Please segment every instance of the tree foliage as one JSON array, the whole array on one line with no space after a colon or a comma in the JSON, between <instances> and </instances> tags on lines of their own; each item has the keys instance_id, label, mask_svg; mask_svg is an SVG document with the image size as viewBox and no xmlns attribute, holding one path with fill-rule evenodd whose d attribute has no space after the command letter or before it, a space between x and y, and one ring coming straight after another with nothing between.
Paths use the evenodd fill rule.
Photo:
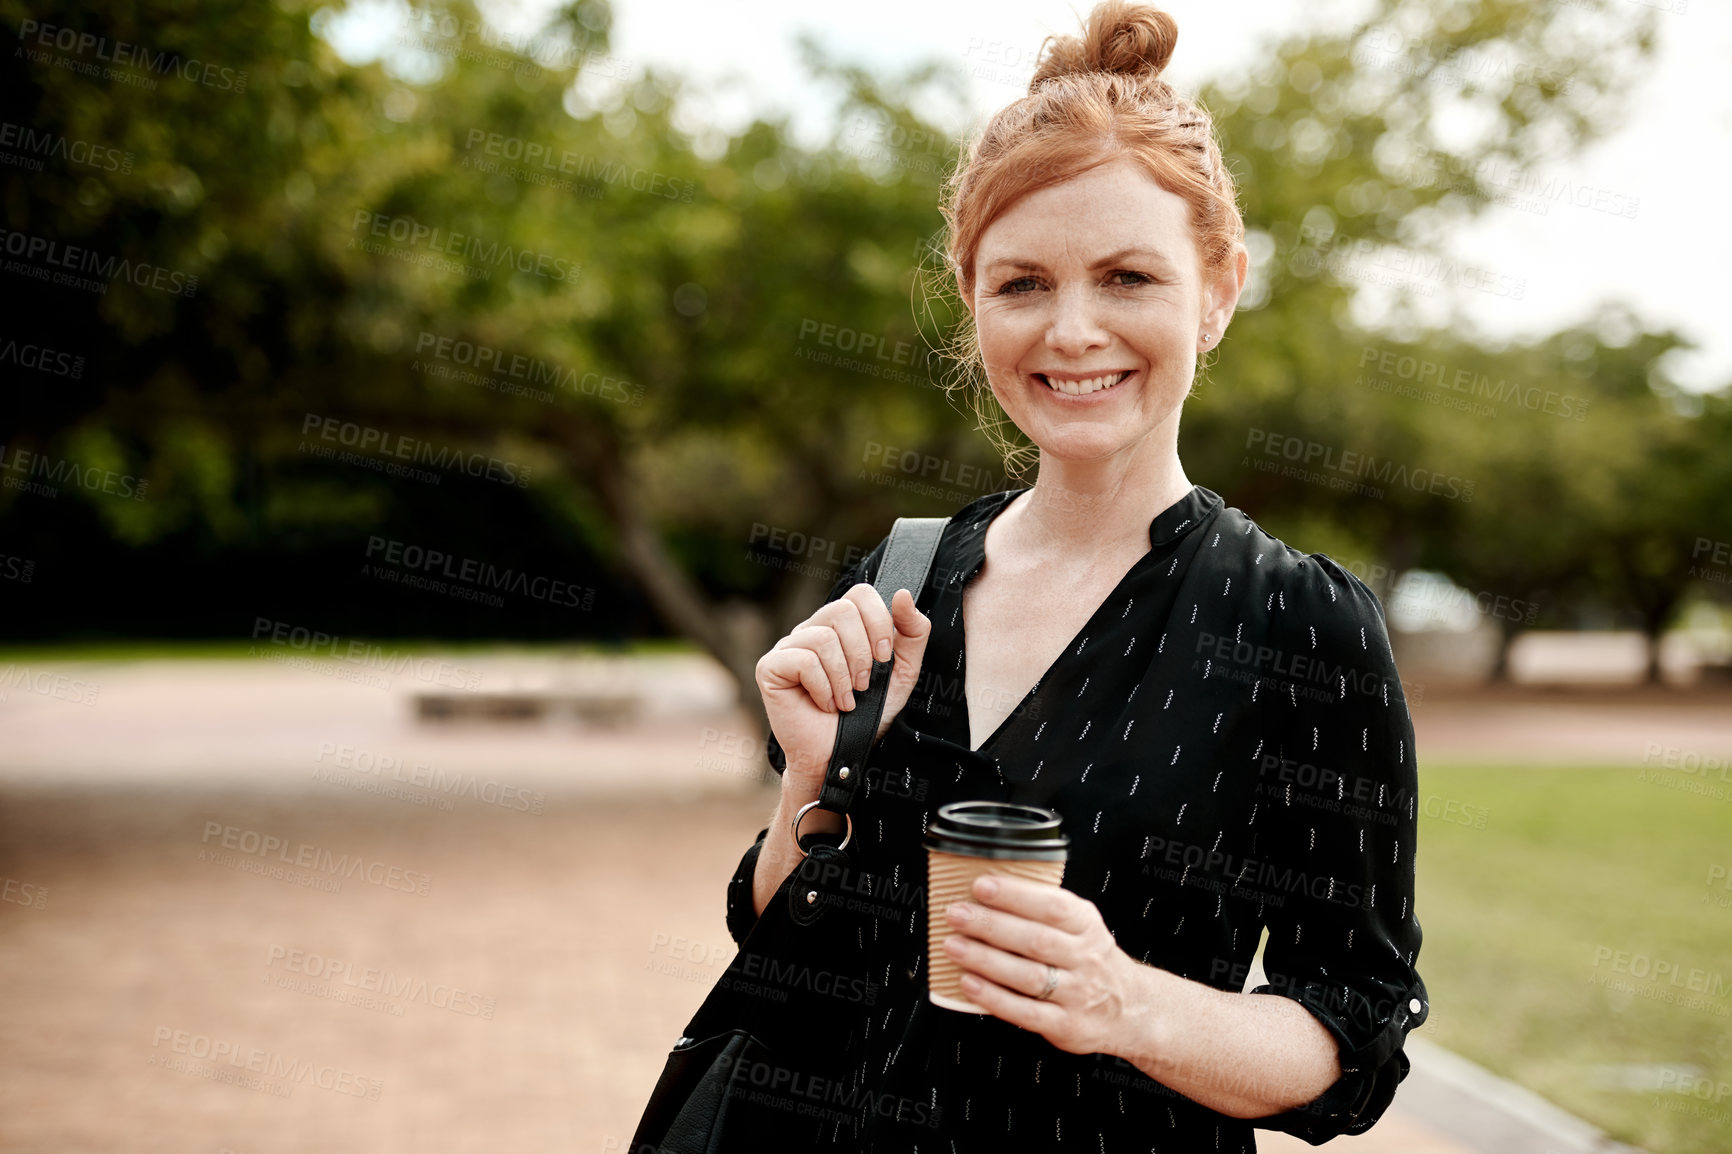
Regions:
<instances>
[{"instance_id":1,"label":"tree foliage","mask_svg":"<svg viewBox=\"0 0 1732 1154\"><path fill-rule=\"evenodd\" d=\"M953 321L950 303L924 292L941 184L961 144L914 111L961 80L937 65L886 78L807 52L838 106L833 137L802 148L784 121L760 120L730 138L701 127L701 97L674 78L611 57L605 0L567 4L532 41L506 41L468 6L415 10L380 62L348 65L324 35L342 13L289 0L2 4L19 50L4 81L9 118L41 139L100 144L129 158L110 168L38 148L42 165L0 175L7 231L197 279L189 292L109 276L101 293L10 275L9 334L83 357L77 379L6 366L6 450L149 480L143 500L72 485L61 505L13 488L0 493L0 516L30 553L60 557L69 539L198 566L247 555L278 605L346 603L354 582L313 557L358 557L373 538L429 542L516 564L550 551L594 569L725 662L752 703L751 666L897 514L941 514L1012 483L933 356ZM1616 125L1615 100L1651 48L1651 16L1624 6L1386 0L1356 29L1277 43L1258 66L1204 90L1241 188L1255 264L1252 291L1186 410L1187 472L1301 546L1391 566L1439 568L1466 586L1541 601L1552 623L1595 598L1658 632L1690 585L1695 541L1728 539L1723 400L1692 415L1659 366L1679 340L1611 312L1532 344L1498 349L1412 310L1417 294L1515 293L1519 274L1449 263L1449 231L1508 194L1508 175L1563 156ZM558 635L605 633L619 606L538 621ZM1404 284L1377 327L1358 321L1370 281ZM1384 469L1362 488L1336 486L1344 453ZM440 478L436 484L382 471L403 459ZM1320 480L1282 474L1295 443L1307 464ZM1439 132L1464 118L1479 127L1464 141ZM429 620L461 613L460 603L432 602Z\"/></svg>"}]
</instances>

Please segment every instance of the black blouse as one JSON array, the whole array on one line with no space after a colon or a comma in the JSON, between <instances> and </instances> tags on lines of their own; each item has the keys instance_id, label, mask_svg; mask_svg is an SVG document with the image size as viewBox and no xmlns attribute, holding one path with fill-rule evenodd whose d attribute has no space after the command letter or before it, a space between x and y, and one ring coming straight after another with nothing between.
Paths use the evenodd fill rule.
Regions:
<instances>
[{"instance_id":1,"label":"black blouse","mask_svg":"<svg viewBox=\"0 0 1732 1154\"><path fill-rule=\"evenodd\" d=\"M852 809L854 868L886 882L859 945L883 972L883 992L861 1016L858 1078L898 1111L868 1111L854 1134L839 1125L835 1144L857 1150L954 1152L1076 1148L1090 1152L1254 1151L1253 1126L1286 1131L1315 1144L1368 1129L1382 1114L1409 1067L1402 1042L1428 1015L1428 994L1413 965L1422 939L1413 904L1417 789L1413 732L1377 599L1329 557L1293 550L1200 486L1152 520L1150 547L980 750L970 750L962 605L963 589L983 564L986 526L1021 490L982 496L950 518L918 606L934 625L915 692L878 745ZM1111 1055L1070 1055L1036 1034L992 1017L937 1008L926 1001L924 902L898 896L924 893L926 822L940 804L967 799L1009 800L1057 810L1072 841L1062 885L1096 904L1120 947L1138 960L1223 990L1242 991L1263 929L1266 982L1250 992L1294 998L1338 1039L1342 1077L1305 1108L1247 1122L1209 1110ZM755 922L750 899L761 833L728 888L728 926L738 942ZM876 573L884 541L831 589L829 601ZM772 735L769 760L779 773L786 764Z\"/></svg>"}]
</instances>

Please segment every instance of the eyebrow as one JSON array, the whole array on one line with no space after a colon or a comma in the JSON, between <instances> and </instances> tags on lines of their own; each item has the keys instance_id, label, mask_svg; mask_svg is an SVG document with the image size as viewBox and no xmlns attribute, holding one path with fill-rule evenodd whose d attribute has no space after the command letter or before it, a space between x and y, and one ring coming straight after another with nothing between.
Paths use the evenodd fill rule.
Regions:
<instances>
[{"instance_id":1,"label":"eyebrow","mask_svg":"<svg viewBox=\"0 0 1732 1154\"><path fill-rule=\"evenodd\" d=\"M1132 246L1114 252L1096 260L1090 267L1096 269L1121 263L1130 257L1142 257L1168 267L1173 267L1169 257L1157 250L1145 247ZM987 261L982 267L988 269L1002 266L1032 271L1043 271L1045 267L1037 262L1024 259L1005 257Z\"/></svg>"}]
</instances>

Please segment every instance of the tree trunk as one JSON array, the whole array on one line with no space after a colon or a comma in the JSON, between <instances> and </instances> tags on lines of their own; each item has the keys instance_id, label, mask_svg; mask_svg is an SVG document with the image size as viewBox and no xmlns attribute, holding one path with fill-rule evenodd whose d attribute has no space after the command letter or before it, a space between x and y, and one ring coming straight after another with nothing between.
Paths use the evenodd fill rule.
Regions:
<instances>
[{"instance_id":1,"label":"tree trunk","mask_svg":"<svg viewBox=\"0 0 1732 1154\"><path fill-rule=\"evenodd\" d=\"M1493 665L1487 675L1486 682L1500 685L1508 683L1510 679L1510 654L1514 641L1523 631L1522 623L1504 618L1499 618L1497 622L1499 633L1498 643Z\"/></svg>"},{"instance_id":2,"label":"tree trunk","mask_svg":"<svg viewBox=\"0 0 1732 1154\"><path fill-rule=\"evenodd\" d=\"M1665 622L1669 619L1674 598L1668 598L1664 606L1650 605L1644 615L1644 633L1647 651L1647 664L1645 682L1650 685L1661 685L1665 683L1661 661Z\"/></svg>"},{"instance_id":3,"label":"tree trunk","mask_svg":"<svg viewBox=\"0 0 1732 1154\"><path fill-rule=\"evenodd\" d=\"M639 487L620 443L577 420L563 420L555 425L556 445L596 498L602 513L612 529L616 563L633 578L640 592L671 629L697 643L723 666L736 685L740 703L761 742L769 735L767 719L755 680L755 663L774 641L767 613L738 598L719 605L707 596L672 557L638 498Z\"/></svg>"},{"instance_id":4,"label":"tree trunk","mask_svg":"<svg viewBox=\"0 0 1732 1154\"><path fill-rule=\"evenodd\" d=\"M1647 667L1644 681L1650 685L1661 685L1665 684L1661 660L1662 642L1666 625L1682 594L1682 589L1672 588L1664 590L1655 590L1653 595L1642 607L1643 629L1647 650Z\"/></svg>"}]
</instances>

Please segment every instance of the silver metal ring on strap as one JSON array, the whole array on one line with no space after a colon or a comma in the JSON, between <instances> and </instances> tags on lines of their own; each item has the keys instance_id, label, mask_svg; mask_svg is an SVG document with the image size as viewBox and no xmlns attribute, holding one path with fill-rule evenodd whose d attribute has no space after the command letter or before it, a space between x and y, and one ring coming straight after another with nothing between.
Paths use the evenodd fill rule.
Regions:
<instances>
[{"instance_id":1,"label":"silver metal ring on strap","mask_svg":"<svg viewBox=\"0 0 1732 1154\"><path fill-rule=\"evenodd\" d=\"M799 837L799 828L801 820L808 811L820 806L820 801L815 800L802 806L797 812L791 824L795 848L803 857L808 856L806 851L800 846ZM845 821L845 835L842 841L835 848L839 850L845 848L852 836L852 822L851 815L843 813Z\"/></svg>"}]
</instances>

